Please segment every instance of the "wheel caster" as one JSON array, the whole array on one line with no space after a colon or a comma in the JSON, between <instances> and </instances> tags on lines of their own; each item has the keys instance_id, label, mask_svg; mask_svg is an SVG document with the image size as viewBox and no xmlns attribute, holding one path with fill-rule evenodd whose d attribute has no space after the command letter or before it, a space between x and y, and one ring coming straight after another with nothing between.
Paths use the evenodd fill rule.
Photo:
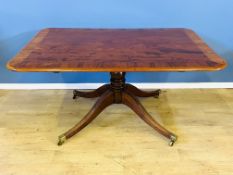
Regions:
<instances>
[{"instance_id":1,"label":"wheel caster","mask_svg":"<svg viewBox=\"0 0 233 175\"><path fill-rule=\"evenodd\" d=\"M154 98L159 98L161 91L162 90L157 90L155 95Z\"/></svg>"},{"instance_id":2,"label":"wheel caster","mask_svg":"<svg viewBox=\"0 0 233 175\"><path fill-rule=\"evenodd\" d=\"M73 100L77 99L77 95L74 95L73 98Z\"/></svg>"},{"instance_id":3,"label":"wheel caster","mask_svg":"<svg viewBox=\"0 0 233 175\"><path fill-rule=\"evenodd\" d=\"M173 135L170 137L169 147L170 145L172 147L176 141L177 139L177 137Z\"/></svg>"},{"instance_id":4,"label":"wheel caster","mask_svg":"<svg viewBox=\"0 0 233 175\"><path fill-rule=\"evenodd\" d=\"M64 145L64 143L66 140L66 136L64 135L62 135L58 137L58 146L61 146L63 143Z\"/></svg>"},{"instance_id":5,"label":"wheel caster","mask_svg":"<svg viewBox=\"0 0 233 175\"><path fill-rule=\"evenodd\" d=\"M77 90L73 90L73 99L76 99L78 95L76 91Z\"/></svg>"}]
</instances>

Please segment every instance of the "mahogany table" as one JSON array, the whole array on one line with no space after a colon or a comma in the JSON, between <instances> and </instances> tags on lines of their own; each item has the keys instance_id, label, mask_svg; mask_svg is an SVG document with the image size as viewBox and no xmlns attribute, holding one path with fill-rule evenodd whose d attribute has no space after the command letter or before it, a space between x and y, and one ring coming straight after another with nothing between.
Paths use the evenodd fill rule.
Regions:
<instances>
[{"instance_id":1,"label":"mahogany table","mask_svg":"<svg viewBox=\"0 0 233 175\"><path fill-rule=\"evenodd\" d=\"M149 125L161 134L170 140L169 145L172 146L176 140L177 136L163 127L156 121L151 116L140 103L137 97L144 97L159 96L160 90L150 91L143 91L130 84L125 83L125 78L126 72L186 71L214 71L223 69L226 65L225 61L222 59L212 50L192 31L188 29L73 29L49 28L41 31L34 37L30 43L7 64L8 69L21 72L110 72L110 83L90 92L83 92L76 90L73 91L74 95L74 100L77 96L89 98L100 97L91 109L78 124L60 136L58 145L62 144L68 139L77 133L90 123L99 114L108 106L115 103L123 103L133 110L137 115Z\"/></svg>"}]
</instances>

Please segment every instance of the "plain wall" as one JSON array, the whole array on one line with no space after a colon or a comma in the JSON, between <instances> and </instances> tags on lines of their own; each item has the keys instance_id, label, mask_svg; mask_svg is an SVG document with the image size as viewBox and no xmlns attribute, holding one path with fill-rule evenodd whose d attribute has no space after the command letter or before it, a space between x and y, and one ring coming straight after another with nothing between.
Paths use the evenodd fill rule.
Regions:
<instances>
[{"instance_id":1,"label":"plain wall","mask_svg":"<svg viewBox=\"0 0 233 175\"><path fill-rule=\"evenodd\" d=\"M232 65L233 51L233 0L65 0L42 0L38 1L24 0L17 1L9 0L0 0L0 83L68 83L91 82L107 82L109 77L108 73L61 73L57 74L51 73L22 73L12 72L6 69L5 65L33 36L41 29L49 27L98 28L176 28L180 27L193 29L196 32L221 56L226 59L229 65L225 70L216 72L164 73L159 72L153 73L128 73L127 80L133 82L233 82L233 69Z\"/></svg>"}]
</instances>

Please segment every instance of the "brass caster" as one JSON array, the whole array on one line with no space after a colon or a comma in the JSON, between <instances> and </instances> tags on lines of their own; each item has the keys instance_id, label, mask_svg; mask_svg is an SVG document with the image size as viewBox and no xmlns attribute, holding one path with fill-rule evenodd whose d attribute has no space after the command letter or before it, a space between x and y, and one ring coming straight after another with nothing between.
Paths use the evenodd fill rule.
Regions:
<instances>
[{"instance_id":1,"label":"brass caster","mask_svg":"<svg viewBox=\"0 0 233 175\"><path fill-rule=\"evenodd\" d=\"M76 100L77 99L77 95L74 95L73 98L73 100Z\"/></svg>"},{"instance_id":2,"label":"brass caster","mask_svg":"<svg viewBox=\"0 0 233 175\"><path fill-rule=\"evenodd\" d=\"M159 98L161 91L162 90L157 90L156 94L155 94L154 98Z\"/></svg>"},{"instance_id":3,"label":"brass caster","mask_svg":"<svg viewBox=\"0 0 233 175\"><path fill-rule=\"evenodd\" d=\"M172 147L176 141L177 139L177 137L173 135L170 137L169 147L170 145Z\"/></svg>"},{"instance_id":4,"label":"brass caster","mask_svg":"<svg viewBox=\"0 0 233 175\"><path fill-rule=\"evenodd\" d=\"M73 90L73 99L76 99L78 95L76 91L77 90Z\"/></svg>"},{"instance_id":5,"label":"brass caster","mask_svg":"<svg viewBox=\"0 0 233 175\"><path fill-rule=\"evenodd\" d=\"M66 136L64 135L62 135L58 137L58 146L61 146L66 140Z\"/></svg>"}]
</instances>

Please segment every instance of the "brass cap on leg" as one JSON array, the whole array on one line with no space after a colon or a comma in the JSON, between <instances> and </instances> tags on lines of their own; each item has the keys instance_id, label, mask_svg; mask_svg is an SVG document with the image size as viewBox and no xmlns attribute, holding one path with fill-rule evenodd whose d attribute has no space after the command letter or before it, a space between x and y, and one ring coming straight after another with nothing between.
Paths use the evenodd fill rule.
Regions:
<instances>
[{"instance_id":1,"label":"brass cap on leg","mask_svg":"<svg viewBox=\"0 0 233 175\"><path fill-rule=\"evenodd\" d=\"M62 135L58 137L58 146L61 146L66 140L66 136L64 135Z\"/></svg>"},{"instance_id":2,"label":"brass cap on leg","mask_svg":"<svg viewBox=\"0 0 233 175\"><path fill-rule=\"evenodd\" d=\"M171 135L170 138L169 146L173 146L177 139L177 136L173 135Z\"/></svg>"}]
</instances>

